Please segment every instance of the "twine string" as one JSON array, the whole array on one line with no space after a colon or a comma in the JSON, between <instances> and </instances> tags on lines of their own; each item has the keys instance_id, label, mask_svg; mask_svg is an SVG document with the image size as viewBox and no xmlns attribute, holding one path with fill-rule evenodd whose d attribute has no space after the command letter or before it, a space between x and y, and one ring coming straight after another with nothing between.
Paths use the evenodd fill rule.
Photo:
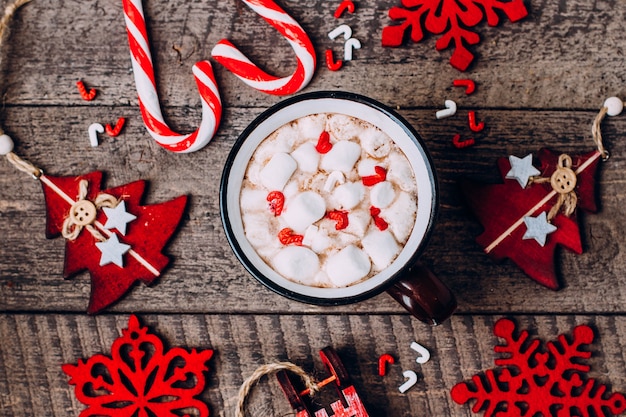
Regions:
<instances>
[{"instance_id":1,"label":"twine string","mask_svg":"<svg viewBox=\"0 0 626 417\"><path fill-rule=\"evenodd\" d=\"M17 10L22 6L30 2L32 0L15 0L6 6L3 16L0 19L0 49L1 49L9 31L11 21ZM6 156L8 161L19 170L31 175L37 179L43 174L43 171L35 166L19 157L18 155L12 152L6 153ZM0 128L0 136L5 134L1 125Z\"/></svg>"},{"instance_id":2,"label":"twine string","mask_svg":"<svg viewBox=\"0 0 626 417\"><path fill-rule=\"evenodd\" d=\"M601 130L601 123L607 114L608 110L607 106L603 106L600 110L594 121L592 125L592 134L593 140L597 147L598 151L601 155L602 159L606 161L609 157L609 152L604 148Z\"/></svg>"},{"instance_id":3,"label":"twine string","mask_svg":"<svg viewBox=\"0 0 626 417\"><path fill-rule=\"evenodd\" d=\"M546 217L549 222L562 210L564 215L568 217L573 214L577 206L578 198L574 190L564 193L555 186L551 181L551 177L546 177L537 176L529 178L531 183L542 183L551 182L551 186L558 196L556 203L551 209ZM602 137L601 124L608 112L607 106L602 106L592 125L592 137L602 160L606 161L609 157L609 153L604 146ZM558 164L555 173L563 169L571 169L572 161L570 156L566 154L559 155Z\"/></svg>"},{"instance_id":4,"label":"twine string","mask_svg":"<svg viewBox=\"0 0 626 417\"><path fill-rule=\"evenodd\" d=\"M43 171L35 166L29 162L23 159L13 152L9 152L6 156L7 160L16 168L21 171L31 175L33 178L38 179L43 175ZM0 136L3 131L0 126Z\"/></svg>"},{"instance_id":5,"label":"twine string","mask_svg":"<svg viewBox=\"0 0 626 417\"><path fill-rule=\"evenodd\" d=\"M70 214L64 221L62 228L62 234L64 238L72 241L77 238L84 227L88 229L95 239L102 242L107 240L92 224L96 221L95 214L90 224L84 225L78 224L71 213L75 212L75 209L87 200L89 182L83 179L79 183L79 193L76 202L70 207ZM104 207L112 208L116 207L119 202L114 196L104 193L100 193L92 203L96 210L100 209Z\"/></svg>"},{"instance_id":6,"label":"twine string","mask_svg":"<svg viewBox=\"0 0 626 417\"><path fill-rule=\"evenodd\" d=\"M5 9L4 15L0 20L0 48L5 36L8 32L11 20L17 10L22 6L30 2L32 0L14 0L13 3L8 4Z\"/></svg>"},{"instance_id":7,"label":"twine string","mask_svg":"<svg viewBox=\"0 0 626 417\"><path fill-rule=\"evenodd\" d=\"M283 370L289 371L299 376L304 382L311 395L312 395L319 390L318 386L310 376L300 367L290 362L279 362L275 363L262 365L255 370L248 379L246 379L240 388L238 394L236 409L236 417L245 417L245 401L253 387L264 375L271 375Z\"/></svg>"}]
</instances>

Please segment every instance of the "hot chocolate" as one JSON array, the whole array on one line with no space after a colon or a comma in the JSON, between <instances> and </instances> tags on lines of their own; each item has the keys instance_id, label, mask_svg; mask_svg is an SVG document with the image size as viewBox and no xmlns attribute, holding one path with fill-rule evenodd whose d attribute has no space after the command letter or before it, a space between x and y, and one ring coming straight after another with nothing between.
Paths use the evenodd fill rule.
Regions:
<instances>
[{"instance_id":1,"label":"hot chocolate","mask_svg":"<svg viewBox=\"0 0 626 417\"><path fill-rule=\"evenodd\" d=\"M417 206L417 187L413 170L406 156L388 135L370 123L354 117L335 113L320 113L299 118L279 128L261 142L253 153L246 170L239 199L245 236L260 257L282 276L292 281L315 287L345 287L372 277L390 265L398 255L408 240L416 220Z\"/></svg>"}]
</instances>

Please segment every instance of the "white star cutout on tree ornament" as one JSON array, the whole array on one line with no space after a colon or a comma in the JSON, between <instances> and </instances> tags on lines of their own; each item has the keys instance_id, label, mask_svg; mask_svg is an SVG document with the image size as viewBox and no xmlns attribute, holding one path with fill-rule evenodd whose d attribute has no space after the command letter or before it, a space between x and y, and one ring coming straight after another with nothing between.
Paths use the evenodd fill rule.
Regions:
<instances>
[{"instance_id":1,"label":"white star cutout on tree ornament","mask_svg":"<svg viewBox=\"0 0 626 417\"><path fill-rule=\"evenodd\" d=\"M99 266L103 266L112 263L116 264L118 266L123 268L123 260L122 256L131 249L131 246L120 242L116 234L112 234L110 238L103 242L96 242L95 244L102 253Z\"/></svg>"},{"instance_id":2,"label":"white star cutout on tree ornament","mask_svg":"<svg viewBox=\"0 0 626 417\"><path fill-rule=\"evenodd\" d=\"M545 211L536 217L529 216L524 218L527 229L522 239L535 239L542 247L545 246L547 235L557 230L557 227L551 224L547 220L547 216Z\"/></svg>"},{"instance_id":3,"label":"white star cutout on tree ornament","mask_svg":"<svg viewBox=\"0 0 626 417\"><path fill-rule=\"evenodd\" d=\"M127 224L136 219L137 217L131 214L126 211L125 202L121 201L115 208L102 207L107 217L107 221L104 227L109 230L115 228L123 235L126 235Z\"/></svg>"},{"instance_id":4,"label":"white star cutout on tree ornament","mask_svg":"<svg viewBox=\"0 0 626 417\"><path fill-rule=\"evenodd\" d=\"M505 179L513 179L517 180L521 187L525 188L528 183L530 177L535 176L540 174L540 171L535 168L532 164L532 154L528 154L525 158L519 158L510 154L509 159L511 166L510 171L506 175Z\"/></svg>"}]
</instances>

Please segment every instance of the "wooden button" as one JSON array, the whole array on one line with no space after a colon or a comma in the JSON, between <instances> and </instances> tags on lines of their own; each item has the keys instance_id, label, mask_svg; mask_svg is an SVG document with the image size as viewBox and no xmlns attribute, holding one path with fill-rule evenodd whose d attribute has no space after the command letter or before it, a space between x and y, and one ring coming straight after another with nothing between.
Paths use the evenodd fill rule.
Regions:
<instances>
[{"instance_id":1,"label":"wooden button","mask_svg":"<svg viewBox=\"0 0 626 417\"><path fill-rule=\"evenodd\" d=\"M70 217L73 222L77 225L81 226L85 226L91 224L95 220L97 212L96 206L91 202L87 200L80 200L73 205L70 211Z\"/></svg>"},{"instance_id":2,"label":"wooden button","mask_svg":"<svg viewBox=\"0 0 626 417\"><path fill-rule=\"evenodd\" d=\"M560 167L551 175L551 185L555 191L561 194L566 194L574 190L577 182L576 174L570 168L564 167Z\"/></svg>"}]
</instances>

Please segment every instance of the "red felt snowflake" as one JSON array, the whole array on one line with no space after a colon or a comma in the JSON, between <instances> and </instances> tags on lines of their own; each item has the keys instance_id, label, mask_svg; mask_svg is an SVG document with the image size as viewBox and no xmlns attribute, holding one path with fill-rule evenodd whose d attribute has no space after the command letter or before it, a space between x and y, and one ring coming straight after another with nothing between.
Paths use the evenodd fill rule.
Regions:
<instances>
[{"instance_id":1,"label":"red felt snowflake","mask_svg":"<svg viewBox=\"0 0 626 417\"><path fill-rule=\"evenodd\" d=\"M136 316L131 314L127 329L122 330L122 336L114 341L111 350L111 357L100 354L95 355L86 360L79 360L77 365L67 364L62 366L63 371L70 377L69 384L75 385L75 394L78 400L88 407L80 413L81 417L97 416L118 417L151 416L167 417L188 416L193 409L199 417L206 417L210 414L207 405L194 397L201 394L206 386L204 372L208 371L207 363L213 354L213 350L190 351L177 347L165 351L161 340L157 336L148 333L148 329L140 325Z\"/></svg>"},{"instance_id":2,"label":"red felt snowflake","mask_svg":"<svg viewBox=\"0 0 626 417\"><path fill-rule=\"evenodd\" d=\"M494 325L494 334L504 340L505 344L495 346L495 352L507 355L495 360L495 365L505 367L501 369L487 370L484 375L474 375L471 382L462 382L454 386L451 391L452 399L459 404L475 401L472 411L476 413L484 409L484 417L506 416L515 417L539 415L561 417L575 415L585 417L606 415L605 410L616 416L626 410L626 397L620 393L606 394L607 387L593 379L584 379L582 374L590 371L590 366L580 362L591 357L591 352L583 350L586 345L592 343L594 339L593 329L584 325L576 327L573 332L573 340L569 341L564 335L560 335L557 342L547 342L547 351L541 347L541 342L536 339L528 341L528 331L523 331L516 337L516 325L512 320L502 319Z\"/></svg>"},{"instance_id":3,"label":"red felt snowflake","mask_svg":"<svg viewBox=\"0 0 626 417\"><path fill-rule=\"evenodd\" d=\"M498 260L509 258L534 280L550 289L557 290L560 286L555 272L554 255L557 246L561 245L578 254L582 253L582 247L579 226L574 215L557 214L551 221L555 231L548 234L543 245L525 236L528 230L525 220L550 211L555 205L559 197L549 182L532 184L523 187L514 179L506 177L511 170L510 158L500 158L498 164L504 183L489 185L466 181L462 182L462 188L470 208L484 227L484 232L476 239L488 255ZM576 174L576 186L574 190L577 197L576 207L594 214L597 210L595 202L595 175L601 154L596 151L587 154L571 156L572 168ZM538 154L540 176L550 178L557 168L559 155L543 148Z\"/></svg>"},{"instance_id":4,"label":"red felt snowflake","mask_svg":"<svg viewBox=\"0 0 626 417\"><path fill-rule=\"evenodd\" d=\"M145 188L145 181L138 181L101 192L102 172L93 172L82 176L56 177L42 175L41 179L47 208L47 219L46 236L51 239L62 234L66 239L66 248L64 274L67 278L87 269L91 275L91 294L88 313L96 313L121 298L135 282L140 281L150 285L170 261L161 251L177 227L186 204L186 196L181 196L165 203L146 206L139 205Z\"/></svg>"},{"instance_id":5,"label":"red felt snowflake","mask_svg":"<svg viewBox=\"0 0 626 417\"><path fill-rule=\"evenodd\" d=\"M450 59L450 64L455 68L461 71L465 71L473 60L474 56L466 46L478 44L480 38L478 34L468 29L474 27L486 18L488 25L495 26L499 23L500 17L498 12L503 12L513 23L525 17L528 13L523 0L502 1L498 0L402 0L402 7L392 7L389 11L389 18L403 23L383 28L382 37L382 46L396 47L401 45L406 31L410 31L410 37L413 42L420 42L424 37L424 31L437 35L443 35L436 41L436 50L443 50L454 44L454 51Z\"/></svg>"}]
</instances>

